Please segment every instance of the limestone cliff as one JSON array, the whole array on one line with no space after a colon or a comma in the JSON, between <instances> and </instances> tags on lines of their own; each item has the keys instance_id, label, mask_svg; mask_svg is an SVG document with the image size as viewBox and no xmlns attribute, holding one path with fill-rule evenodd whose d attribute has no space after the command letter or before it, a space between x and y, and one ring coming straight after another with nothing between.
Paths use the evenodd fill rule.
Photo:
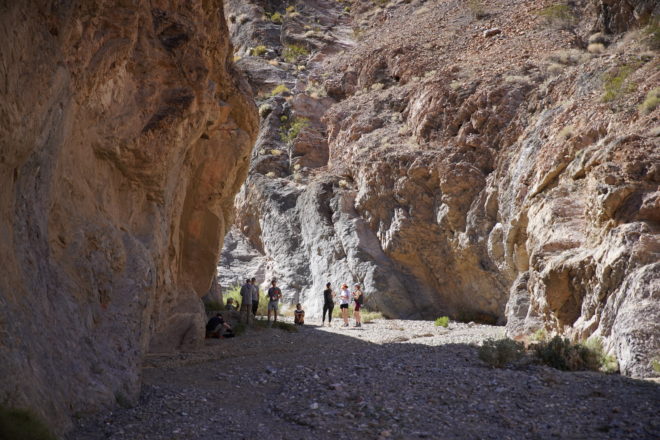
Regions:
<instances>
[{"instance_id":1,"label":"limestone cliff","mask_svg":"<svg viewBox=\"0 0 660 440\"><path fill-rule=\"evenodd\" d=\"M146 351L167 349L196 341L203 330L203 311L199 297L209 288L225 232L233 220L233 197L245 178L250 151L257 131L256 109L231 64L232 51L220 1L167 2L158 0L129 2L111 1L51 1L1 2L0 7L0 259L3 270L0 287L0 403L34 409L61 430L69 426L68 416L134 398L138 389L140 360Z\"/></svg>"},{"instance_id":2,"label":"limestone cliff","mask_svg":"<svg viewBox=\"0 0 660 440\"><path fill-rule=\"evenodd\" d=\"M369 306L390 316L433 318L446 313L457 319L505 323L510 336L526 336L541 328L578 339L599 335L619 359L622 372L634 376L651 374L651 360L660 356L660 283L658 105L658 4L646 1L585 1L573 2L506 0L489 2L448 0L255 2L227 1L226 9L230 31L237 50L238 66L246 71L260 106L262 123L247 182L235 201L239 212L231 243L241 243L239 256L226 248L220 266L220 279L226 283L252 273L280 279L287 300L305 302L309 314L319 313L323 284L357 281L365 285Z\"/></svg>"}]
</instances>

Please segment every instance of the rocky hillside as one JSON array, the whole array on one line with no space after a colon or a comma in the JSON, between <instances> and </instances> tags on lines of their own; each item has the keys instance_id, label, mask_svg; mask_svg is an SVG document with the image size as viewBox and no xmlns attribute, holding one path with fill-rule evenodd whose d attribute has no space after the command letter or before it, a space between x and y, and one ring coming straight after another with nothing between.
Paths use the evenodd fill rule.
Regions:
<instances>
[{"instance_id":1,"label":"rocky hillside","mask_svg":"<svg viewBox=\"0 0 660 440\"><path fill-rule=\"evenodd\" d=\"M109 405L130 403L138 391L142 355L150 348L157 351L199 340L205 318L199 297L208 290L227 226L233 222L233 198L246 176L250 150L257 134L257 113L231 63L232 50L220 1L152 2L75 1L5 2L0 3L0 211L0 258L3 270L0 286L0 404L32 408L61 431L70 425L69 417Z\"/></svg>"},{"instance_id":2,"label":"rocky hillside","mask_svg":"<svg viewBox=\"0 0 660 440\"><path fill-rule=\"evenodd\" d=\"M303 301L309 313L319 313L323 284L355 281L364 284L369 306L391 317L432 318L445 314L464 320L506 324L509 335L521 337L542 329L576 338L602 337L608 349L617 354L622 372L636 377L651 374L652 359L660 357L660 133L658 129L660 113L659 5L652 1L402 0L303 1L229 0L225 8L238 66L246 72L260 108L261 129L252 157L248 179L236 199L237 217L219 266L219 280L226 286L247 275L279 279L288 302Z\"/></svg>"}]
</instances>

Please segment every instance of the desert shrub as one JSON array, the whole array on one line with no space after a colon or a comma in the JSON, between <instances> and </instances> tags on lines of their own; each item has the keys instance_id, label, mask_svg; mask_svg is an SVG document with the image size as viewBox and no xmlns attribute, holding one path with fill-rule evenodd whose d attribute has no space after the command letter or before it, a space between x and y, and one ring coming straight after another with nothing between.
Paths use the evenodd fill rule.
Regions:
<instances>
[{"instance_id":1,"label":"desert shrub","mask_svg":"<svg viewBox=\"0 0 660 440\"><path fill-rule=\"evenodd\" d=\"M642 34L645 40L650 47L650 48L655 50L660 49L660 18L655 17L642 31Z\"/></svg>"},{"instance_id":2,"label":"desert shrub","mask_svg":"<svg viewBox=\"0 0 660 440\"><path fill-rule=\"evenodd\" d=\"M618 362L615 356L606 353L603 346L602 339L597 337L592 337L582 344L584 347L592 351L597 357L599 364L599 371L606 373L616 373L619 369Z\"/></svg>"},{"instance_id":3,"label":"desert shrub","mask_svg":"<svg viewBox=\"0 0 660 440\"><path fill-rule=\"evenodd\" d=\"M493 367L499 368L516 361L524 355L524 344L508 338L496 340L490 339L486 340L478 350L478 355L481 360Z\"/></svg>"},{"instance_id":4,"label":"desert shrub","mask_svg":"<svg viewBox=\"0 0 660 440\"><path fill-rule=\"evenodd\" d=\"M605 47L604 44L600 43L592 43L588 45L587 49L588 53L599 54L605 51Z\"/></svg>"},{"instance_id":5,"label":"desert shrub","mask_svg":"<svg viewBox=\"0 0 660 440\"><path fill-rule=\"evenodd\" d=\"M640 104L639 109L640 113L644 114L648 114L652 112L660 103L660 86L648 92L644 101Z\"/></svg>"},{"instance_id":6,"label":"desert shrub","mask_svg":"<svg viewBox=\"0 0 660 440\"><path fill-rule=\"evenodd\" d=\"M282 57L288 62L292 63L305 56L309 54L309 50L303 46L294 44L285 45L282 53Z\"/></svg>"},{"instance_id":7,"label":"desert shrub","mask_svg":"<svg viewBox=\"0 0 660 440\"><path fill-rule=\"evenodd\" d=\"M287 13L291 13L295 12L295 6L291 5L290 5L286 7L286 11Z\"/></svg>"},{"instance_id":8,"label":"desert shrub","mask_svg":"<svg viewBox=\"0 0 660 440\"><path fill-rule=\"evenodd\" d=\"M241 286L239 285L235 285L224 291L223 292L223 299L226 305L228 298L233 298L234 302L234 303L238 308L240 305L241 301L240 290Z\"/></svg>"},{"instance_id":9,"label":"desert shrub","mask_svg":"<svg viewBox=\"0 0 660 440\"><path fill-rule=\"evenodd\" d=\"M277 12L270 14L266 14L269 20L274 23L277 24L282 24L283 22L283 17L281 13Z\"/></svg>"},{"instance_id":10,"label":"desert shrub","mask_svg":"<svg viewBox=\"0 0 660 440\"><path fill-rule=\"evenodd\" d=\"M537 15L543 18L548 26L560 29L570 29L577 24L577 19L570 6L565 3L558 3L546 7L538 11L537 10Z\"/></svg>"},{"instance_id":11,"label":"desert shrub","mask_svg":"<svg viewBox=\"0 0 660 440\"><path fill-rule=\"evenodd\" d=\"M538 342L546 341L548 339L548 335L546 330L543 328L539 328L541 329L536 330L531 337L532 340Z\"/></svg>"},{"instance_id":12,"label":"desert shrub","mask_svg":"<svg viewBox=\"0 0 660 440\"><path fill-rule=\"evenodd\" d=\"M278 320L279 321L271 321L270 325L274 328L293 333L294 332L298 332L298 329L295 324L290 323ZM255 324L260 327L266 328L269 324L267 320L261 319L255 321ZM278 314L278 318L284 315Z\"/></svg>"},{"instance_id":13,"label":"desert shrub","mask_svg":"<svg viewBox=\"0 0 660 440\"><path fill-rule=\"evenodd\" d=\"M383 317L382 313L374 311L371 311L365 308L361 308L361 314L362 322L364 323L368 323L372 322L377 319L383 319Z\"/></svg>"},{"instance_id":14,"label":"desert shrub","mask_svg":"<svg viewBox=\"0 0 660 440\"><path fill-rule=\"evenodd\" d=\"M559 131L558 135L561 140L565 140L569 139L574 136L575 132L575 128L573 125L569 125L564 127Z\"/></svg>"},{"instance_id":15,"label":"desert shrub","mask_svg":"<svg viewBox=\"0 0 660 440\"><path fill-rule=\"evenodd\" d=\"M584 52L577 49L569 49L567 50L563 50L557 51L553 53L548 56L548 60L554 63L565 65L578 65L583 63L587 61L591 58L589 54Z\"/></svg>"},{"instance_id":16,"label":"desert shrub","mask_svg":"<svg viewBox=\"0 0 660 440\"><path fill-rule=\"evenodd\" d=\"M294 118L290 124L283 125L280 129L280 137L282 141L288 143L292 143L298 136L302 130L309 126L309 120L306 118L299 117L301 118Z\"/></svg>"},{"instance_id":17,"label":"desert shrub","mask_svg":"<svg viewBox=\"0 0 660 440\"><path fill-rule=\"evenodd\" d=\"M250 54L252 56L260 56L266 53L267 49L267 47L263 45L259 45L251 49Z\"/></svg>"},{"instance_id":18,"label":"desert shrub","mask_svg":"<svg viewBox=\"0 0 660 440\"><path fill-rule=\"evenodd\" d=\"M280 84L273 88L271 92L271 96L275 96L280 95L286 93L290 93L290 91L284 84Z\"/></svg>"},{"instance_id":19,"label":"desert shrub","mask_svg":"<svg viewBox=\"0 0 660 440\"><path fill-rule=\"evenodd\" d=\"M598 371L600 367L599 355L584 345L571 343L568 339L556 336L549 341L543 342L537 345L535 349L535 355L541 362L547 365L561 370L572 371L587 370Z\"/></svg>"},{"instance_id":20,"label":"desert shrub","mask_svg":"<svg viewBox=\"0 0 660 440\"><path fill-rule=\"evenodd\" d=\"M220 303L216 301L210 301L204 303L205 311L208 312L218 311L224 309L223 305Z\"/></svg>"},{"instance_id":21,"label":"desert shrub","mask_svg":"<svg viewBox=\"0 0 660 440\"><path fill-rule=\"evenodd\" d=\"M660 360L656 359L653 359L651 363L653 371L656 373L660 374Z\"/></svg>"},{"instance_id":22,"label":"desert shrub","mask_svg":"<svg viewBox=\"0 0 660 440\"><path fill-rule=\"evenodd\" d=\"M489 17L490 15L484 4L483 0L467 0L467 6L470 12L476 19L480 20Z\"/></svg>"},{"instance_id":23,"label":"desert shrub","mask_svg":"<svg viewBox=\"0 0 660 440\"><path fill-rule=\"evenodd\" d=\"M7 408L0 406L0 439L23 440L56 440L54 434L50 432L49 428L31 412L23 409Z\"/></svg>"},{"instance_id":24,"label":"desert shrub","mask_svg":"<svg viewBox=\"0 0 660 440\"><path fill-rule=\"evenodd\" d=\"M443 317L438 317L435 321L435 326L439 326L447 328L449 324L449 317L445 316L441 316Z\"/></svg>"},{"instance_id":25,"label":"desert shrub","mask_svg":"<svg viewBox=\"0 0 660 440\"><path fill-rule=\"evenodd\" d=\"M602 99L603 102L610 102L615 100L625 94L630 93L636 90L636 83L628 81L628 77L634 72L635 72L640 65L634 64L625 64L618 67L611 72L606 73L603 78L604 93Z\"/></svg>"}]
</instances>

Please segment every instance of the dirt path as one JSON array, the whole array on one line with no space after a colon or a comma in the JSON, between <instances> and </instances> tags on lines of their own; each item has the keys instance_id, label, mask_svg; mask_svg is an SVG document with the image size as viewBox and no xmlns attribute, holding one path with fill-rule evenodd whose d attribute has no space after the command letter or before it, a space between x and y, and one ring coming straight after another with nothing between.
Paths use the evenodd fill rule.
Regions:
<instances>
[{"instance_id":1,"label":"dirt path","mask_svg":"<svg viewBox=\"0 0 660 440\"><path fill-rule=\"evenodd\" d=\"M274 329L252 329L239 338L209 341L196 352L150 356L145 362L143 391L139 405L82 421L69 440L126 439L376 439L380 438L489 439L660 439L660 385L597 373L564 373L544 366L528 365L512 369L490 369L477 358L477 349L468 344L502 335L502 328L476 325L452 324L449 331L421 321L382 321L363 325L363 329L307 326L296 334Z\"/></svg>"}]
</instances>

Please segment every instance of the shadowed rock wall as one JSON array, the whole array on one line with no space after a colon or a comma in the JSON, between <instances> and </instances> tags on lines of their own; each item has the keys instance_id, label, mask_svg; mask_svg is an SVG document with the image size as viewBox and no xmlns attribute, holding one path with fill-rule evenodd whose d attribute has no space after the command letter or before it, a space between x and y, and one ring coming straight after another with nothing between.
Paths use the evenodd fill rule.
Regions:
<instances>
[{"instance_id":1,"label":"shadowed rock wall","mask_svg":"<svg viewBox=\"0 0 660 440\"><path fill-rule=\"evenodd\" d=\"M135 397L139 387L139 366L144 351L169 349L198 340L202 336L204 317L199 297L208 290L225 232L233 220L233 197L245 178L249 155L257 129L256 111L231 65L231 52L221 2L27 1L0 4L0 201L0 349L0 401L9 405L31 407L62 430L69 426L68 416Z\"/></svg>"}]
</instances>

